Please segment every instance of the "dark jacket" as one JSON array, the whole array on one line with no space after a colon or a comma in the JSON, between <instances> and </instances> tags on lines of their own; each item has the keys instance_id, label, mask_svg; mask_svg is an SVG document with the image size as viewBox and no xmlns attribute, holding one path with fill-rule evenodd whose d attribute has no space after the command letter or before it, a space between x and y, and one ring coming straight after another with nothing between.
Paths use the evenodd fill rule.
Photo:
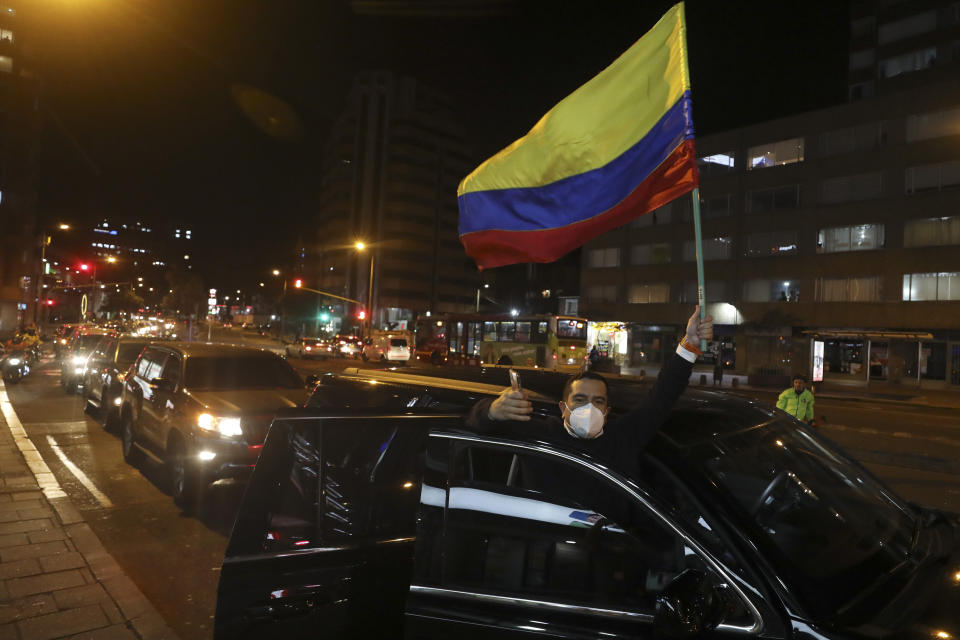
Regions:
<instances>
[{"instance_id":1,"label":"dark jacket","mask_svg":"<svg viewBox=\"0 0 960 640\"><path fill-rule=\"evenodd\" d=\"M475 430L492 435L500 434L508 437L538 440L561 443L568 447L572 443L583 451L609 463L632 475L637 474L639 454L665 422L678 397L687 386L693 365L678 355L673 355L661 370L656 383L646 399L627 413L612 421L608 421L599 437L587 440L574 438L566 431L561 418L554 416L543 418L534 416L529 422L511 421L494 421L489 419L489 407L494 399L484 399L475 404L467 419L467 425Z\"/></svg>"}]
</instances>

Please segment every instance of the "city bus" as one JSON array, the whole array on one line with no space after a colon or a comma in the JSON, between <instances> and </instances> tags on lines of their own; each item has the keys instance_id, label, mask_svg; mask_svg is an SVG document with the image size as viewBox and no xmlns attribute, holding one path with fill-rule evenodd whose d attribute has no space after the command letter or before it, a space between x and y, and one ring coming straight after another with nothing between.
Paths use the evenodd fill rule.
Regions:
<instances>
[{"instance_id":1,"label":"city bus","mask_svg":"<svg viewBox=\"0 0 960 640\"><path fill-rule=\"evenodd\" d=\"M533 366L551 369L574 370L581 368L587 359L587 319L574 316L546 314L516 315L506 314L445 314L419 317L417 322L415 355L417 359L438 364L446 362L458 364L510 364L518 366Z\"/></svg>"}]
</instances>

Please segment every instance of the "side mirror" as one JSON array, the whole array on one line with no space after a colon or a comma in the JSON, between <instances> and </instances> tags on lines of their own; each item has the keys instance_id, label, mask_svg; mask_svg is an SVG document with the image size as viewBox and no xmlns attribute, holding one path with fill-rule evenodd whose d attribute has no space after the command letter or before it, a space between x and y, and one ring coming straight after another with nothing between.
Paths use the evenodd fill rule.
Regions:
<instances>
[{"instance_id":1,"label":"side mirror","mask_svg":"<svg viewBox=\"0 0 960 640\"><path fill-rule=\"evenodd\" d=\"M315 374L312 374L306 377L306 387L311 389L315 387L319 384L320 380L319 376Z\"/></svg>"},{"instance_id":2,"label":"side mirror","mask_svg":"<svg viewBox=\"0 0 960 640\"><path fill-rule=\"evenodd\" d=\"M150 381L150 385L158 390L169 391L173 391L173 385L171 381L163 378L157 377L159 378L154 378Z\"/></svg>"},{"instance_id":3,"label":"side mirror","mask_svg":"<svg viewBox=\"0 0 960 640\"><path fill-rule=\"evenodd\" d=\"M722 622L726 608L725 598L703 571L688 568L674 578L666 587L661 595L657 597L654 618L654 630L656 635L662 638L677 639L690 638L713 630Z\"/></svg>"}]
</instances>

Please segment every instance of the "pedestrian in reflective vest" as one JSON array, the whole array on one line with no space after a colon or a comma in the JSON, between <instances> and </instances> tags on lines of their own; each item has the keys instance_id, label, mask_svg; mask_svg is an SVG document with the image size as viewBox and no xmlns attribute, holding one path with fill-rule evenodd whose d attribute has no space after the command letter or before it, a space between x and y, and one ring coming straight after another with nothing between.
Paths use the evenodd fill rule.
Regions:
<instances>
[{"instance_id":1,"label":"pedestrian in reflective vest","mask_svg":"<svg viewBox=\"0 0 960 640\"><path fill-rule=\"evenodd\" d=\"M776 406L801 421L812 424L814 420L814 396L809 390L805 389L806 381L806 377L802 375L798 374L793 377L793 387L787 389L780 394Z\"/></svg>"}]
</instances>

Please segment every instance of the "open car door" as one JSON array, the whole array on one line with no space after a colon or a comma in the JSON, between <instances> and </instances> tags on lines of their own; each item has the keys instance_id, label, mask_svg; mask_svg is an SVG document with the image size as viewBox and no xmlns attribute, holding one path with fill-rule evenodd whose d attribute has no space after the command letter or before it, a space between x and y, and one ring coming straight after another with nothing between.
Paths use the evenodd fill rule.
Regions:
<instances>
[{"instance_id":1,"label":"open car door","mask_svg":"<svg viewBox=\"0 0 960 640\"><path fill-rule=\"evenodd\" d=\"M417 509L419 505L424 454L428 430L458 426L462 418L450 415L332 415L328 412L275 418L249 483L226 552L219 583L214 638L366 638L402 636L405 602L412 576Z\"/></svg>"}]
</instances>

